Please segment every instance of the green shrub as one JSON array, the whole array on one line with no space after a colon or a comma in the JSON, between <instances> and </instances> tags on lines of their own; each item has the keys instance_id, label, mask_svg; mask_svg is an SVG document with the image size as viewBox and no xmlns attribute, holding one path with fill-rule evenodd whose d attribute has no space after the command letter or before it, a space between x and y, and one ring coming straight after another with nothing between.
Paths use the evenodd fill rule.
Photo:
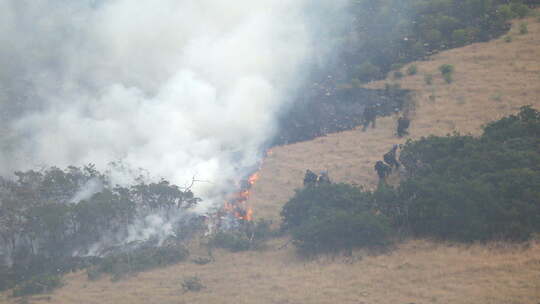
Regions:
<instances>
[{"instance_id":1,"label":"green shrub","mask_svg":"<svg viewBox=\"0 0 540 304\"><path fill-rule=\"evenodd\" d=\"M201 282L200 278L196 276L189 276L191 277L186 277L181 284L184 291L185 292L191 291L192 292L196 292L200 291L206 287L201 283Z\"/></svg>"},{"instance_id":2,"label":"green shrub","mask_svg":"<svg viewBox=\"0 0 540 304\"><path fill-rule=\"evenodd\" d=\"M507 43L513 42L512 41L513 39L511 35L507 35L504 37L504 41Z\"/></svg>"},{"instance_id":3,"label":"green shrub","mask_svg":"<svg viewBox=\"0 0 540 304\"><path fill-rule=\"evenodd\" d=\"M50 292L55 289L62 286L62 281L60 276L56 275L40 275L35 277L34 277L27 281L21 283L16 286L13 291L13 296L16 297L45 293Z\"/></svg>"},{"instance_id":4,"label":"green shrub","mask_svg":"<svg viewBox=\"0 0 540 304\"><path fill-rule=\"evenodd\" d=\"M222 248L227 249L233 252L245 251L251 249L251 244L250 240L246 234L242 232L237 231L231 232L227 232L221 231L214 235L210 242L210 245L215 248Z\"/></svg>"},{"instance_id":5,"label":"green shrub","mask_svg":"<svg viewBox=\"0 0 540 304\"><path fill-rule=\"evenodd\" d=\"M449 64L444 64L440 66L439 69L442 75L444 80L448 83L451 83L453 80L454 66Z\"/></svg>"},{"instance_id":6,"label":"green shrub","mask_svg":"<svg viewBox=\"0 0 540 304\"><path fill-rule=\"evenodd\" d=\"M443 74L449 74L454 72L454 66L449 64L444 64L439 67L439 71Z\"/></svg>"},{"instance_id":7,"label":"green shrub","mask_svg":"<svg viewBox=\"0 0 540 304\"><path fill-rule=\"evenodd\" d=\"M293 242L302 254L306 256L329 252L335 252L343 250L351 250L354 248L369 248L388 245L391 229L389 222L386 217L368 212L357 212L346 210L338 210L328 209L322 216L311 219L302 225L292 230L292 234Z\"/></svg>"},{"instance_id":8,"label":"green shrub","mask_svg":"<svg viewBox=\"0 0 540 304\"><path fill-rule=\"evenodd\" d=\"M135 273L155 268L174 264L185 260L189 256L189 252L184 246L177 244L170 244L169 246L141 248L128 252L110 255L102 259L93 266L87 270L87 275L90 280L98 279L102 273L111 274L113 281L119 280L129 274Z\"/></svg>"},{"instance_id":9,"label":"green shrub","mask_svg":"<svg viewBox=\"0 0 540 304\"><path fill-rule=\"evenodd\" d=\"M413 64L408 67L406 71L407 75L416 75L418 71L417 65Z\"/></svg>"},{"instance_id":10,"label":"green shrub","mask_svg":"<svg viewBox=\"0 0 540 304\"><path fill-rule=\"evenodd\" d=\"M330 184L317 187L308 187L297 191L294 197L285 204L281 213L283 220L282 229L290 232L294 243L302 254L308 256L320 253L341 251L359 247L369 247L382 246L389 243L391 232L389 222L385 216L377 213L373 199L372 193L346 184Z\"/></svg>"},{"instance_id":11,"label":"green shrub","mask_svg":"<svg viewBox=\"0 0 540 304\"><path fill-rule=\"evenodd\" d=\"M537 138L540 133L540 113L529 107L523 107L520 113L489 124L484 129L484 134L479 138L455 134L444 137L432 136L415 141L409 141L401 151L400 160L405 167L409 177L401 182L393 197L382 199L383 203L378 203L383 213L390 217L393 223L399 223L416 235L431 236L447 240L467 241L504 240L514 240L518 241L528 239L534 233L540 232L540 143Z\"/></svg>"},{"instance_id":12,"label":"green shrub","mask_svg":"<svg viewBox=\"0 0 540 304\"><path fill-rule=\"evenodd\" d=\"M519 33L523 35L528 33L528 24L525 22L521 23L520 24L519 29Z\"/></svg>"},{"instance_id":13,"label":"green shrub","mask_svg":"<svg viewBox=\"0 0 540 304\"><path fill-rule=\"evenodd\" d=\"M515 17L516 16L514 12L512 10L511 6L507 4L503 5L500 5L497 9L498 14L502 20L509 20Z\"/></svg>"},{"instance_id":14,"label":"green shrub","mask_svg":"<svg viewBox=\"0 0 540 304\"><path fill-rule=\"evenodd\" d=\"M212 236L208 244L212 248L223 248L233 252L243 251L255 249L260 249L264 247L266 241L270 238L276 236L278 232L271 229L272 220L259 219L256 221L245 222L239 229L226 231L221 231Z\"/></svg>"},{"instance_id":15,"label":"green shrub","mask_svg":"<svg viewBox=\"0 0 540 304\"><path fill-rule=\"evenodd\" d=\"M252 239L256 240L260 240L263 241L268 239L277 235L277 231L271 230L272 220L259 219L258 220L254 222L250 222L248 233L252 235Z\"/></svg>"},{"instance_id":16,"label":"green shrub","mask_svg":"<svg viewBox=\"0 0 540 304\"><path fill-rule=\"evenodd\" d=\"M371 210L371 193L347 184L338 183L336 184L322 185L318 187L310 187L297 190L295 194L284 206L281 211L282 223L282 229L286 230L295 228L314 218L322 216L327 210L332 209L355 210L361 212Z\"/></svg>"},{"instance_id":17,"label":"green shrub","mask_svg":"<svg viewBox=\"0 0 540 304\"><path fill-rule=\"evenodd\" d=\"M101 277L102 272L100 271L99 267L93 266L91 267L89 267L86 271L87 274L87 278L92 281L94 281L100 279Z\"/></svg>"},{"instance_id":18,"label":"green shrub","mask_svg":"<svg viewBox=\"0 0 540 304\"><path fill-rule=\"evenodd\" d=\"M430 43L430 44L432 48L436 49L442 46L443 41L443 37L442 32L436 29L428 29L423 35L424 40Z\"/></svg>"},{"instance_id":19,"label":"green shrub","mask_svg":"<svg viewBox=\"0 0 540 304\"><path fill-rule=\"evenodd\" d=\"M210 263L211 261L212 263L212 259L207 257L197 257L193 259L192 258L192 262L198 265L205 265Z\"/></svg>"},{"instance_id":20,"label":"green shrub","mask_svg":"<svg viewBox=\"0 0 540 304\"><path fill-rule=\"evenodd\" d=\"M393 76L396 79L400 79L404 76L402 72L400 71L394 71Z\"/></svg>"},{"instance_id":21,"label":"green shrub","mask_svg":"<svg viewBox=\"0 0 540 304\"><path fill-rule=\"evenodd\" d=\"M461 46L465 45L470 42L469 32L465 29L463 29L453 30L451 38L455 46Z\"/></svg>"},{"instance_id":22,"label":"green shrub","mask_svg":"<svg viewBox=\"0 0 540 304\"><path fill-rule=\"evenodd\" d=\"M523 18L529 15L530 11L529 7L526 5L522 3L516 2L514 2L510 4L510 7L512 11L516 17Z\"/></svg>"},{"instance_id":23,"label":"green shrub","mask_svg":"<svg viewBox=\"0 0 540 304\"><path fill-rule=\"evenodd\" d=\"M399 70L405 65L402 63L394 63L390 66L390 70L396 71L394 70Z\"/></svg>"}]
</instances>

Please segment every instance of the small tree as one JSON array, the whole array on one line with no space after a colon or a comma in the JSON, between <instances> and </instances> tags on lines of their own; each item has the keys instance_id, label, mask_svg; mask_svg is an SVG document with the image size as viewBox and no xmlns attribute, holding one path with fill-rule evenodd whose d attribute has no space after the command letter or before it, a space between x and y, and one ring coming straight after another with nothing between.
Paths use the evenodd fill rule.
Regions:
<instances>
[{"instance_id":1,"label":"small tree","mask_svg":"<svg viewBox=\"0 0 540 304\"><path fill-rule=\"evenodd\" d=\"M521 23L520 24L519 29L519 33L523 35L528 33L528 24L525 22Z\"/></svg>"},{"instance_id":2,"label":"small tree","mask_svg":"<svg viewBox=\"0 0 540 304\"><path fill-rule=\"evenodd\" d=\"M447 83L451 83L453 80L454 66L449 64L444 64L440 66L439 69L444 79Z\"/></svg>"},{"instance_id":3,"label":"small tree","mask_svg":"<svg viewBox=\"0 0 540 304\"><path fill-rule=\"evenodd\" d=\"M416 75L418 71L417 65L415 64L413 64L408 67L406 71L407 75Z\"/></svg>"}]
</instances>

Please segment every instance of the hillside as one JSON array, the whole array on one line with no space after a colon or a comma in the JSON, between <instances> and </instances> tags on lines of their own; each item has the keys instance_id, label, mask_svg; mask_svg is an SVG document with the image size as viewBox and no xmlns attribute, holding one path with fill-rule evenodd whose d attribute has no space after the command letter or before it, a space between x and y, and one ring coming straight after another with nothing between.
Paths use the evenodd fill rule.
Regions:
<instances>
[{"instance_id":1,"label":"hillside","mask_svg":"<svg viewBox=\"0 0 540 304\"><path fill-rule=\"evenodd\" d=\"M403 89L411 89L414 93L412 97L410 138L418 138L429 135L443 135L457 131L464 134L479 134L484 124L515 112L522 106L529 104L536 108L540 107L540 62L540 23L532 17L524 21L528 23L529 33L525 35L518 35L521 20L514 22L511 30L512 42L508 43L502 38L485 43L476 43L468 46L439 53L428 60L411 63L417 65L419 74L412 76L405 76L397 82L391 77L384 81L371 82L365 87L374 88L383 88L388 83L399 83ZM363 132L359 129L333 134L310 141L274 148L262 167L260 180L253 189L252 203L256 211L255 216L278 220L281 206L301 184L306 168L315 171L328 170L331 178L335 181L365 185L372 187L377 184L377 176L372 166L395 144L405 142L406 138L400 139L395 136L397 116L377 119L377 128ZM438 69L441 64L451 64L455 66L454 81L450 84L445 83ZM433 74L433 85L427 85L423 79L426 73Z\"/></svg>"},{"instance_id":2,"label":"hillside","mask_svg":"<svg viewBox=\"0 0 540 304\"><path fill-rule=\"evenodd\" d=\"M536 242L524 245L491 244L487 246L442 244L419 240L405 242L389 253L374 255L359 251L351 257L323 257L311 262L296 258L292 245L279 250L288 240L277 239L269 243L266 250L231 254L223 251L214 254L216 261L206 265L197 265L189 262L147 272L112 284L109 277L90 282L83 271L65 276L66 285L52 294L25 299L29 303L332 303L537 303L540 295L540 244ZM522 105L530 104L539 109L540 79L540 22L530 17L528 24L529 34L518 35L520 21L515 22L511 31L512 42L508 43L502 38L440 53L426 61L416 62L419 74L399 79L400 86L414 91L410 106L412 118L410 137L417 138L431 134L442 135L455 131L478 134L485 123L516 111ZM310 141L274 148L265 161L249 202L253 207L256 217L279 221L279 212L284 203L301 184L305 170L309 168L315 171L328 170L332 180L373 187L378 180L372 166L392 145L406 141L395 136L396 117L377 119L377 128L363 132L359 129L333 134ZM206 287L200 293L182 291L181 283L186 276L197 275ZM437 70L442 63L455 65L454 83L445 84ZM381 88L392 80L369 83L366 87ZM433 85L424 84L424 73L433 73ZM3 296L3 303L25 302Z\"/></svg>"}]
</instances>

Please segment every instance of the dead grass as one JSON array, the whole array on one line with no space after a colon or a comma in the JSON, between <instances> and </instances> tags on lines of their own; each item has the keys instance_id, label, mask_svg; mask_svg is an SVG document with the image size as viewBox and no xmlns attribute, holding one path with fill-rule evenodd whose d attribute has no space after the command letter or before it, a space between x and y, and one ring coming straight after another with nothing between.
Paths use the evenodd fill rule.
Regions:
<instances>
[{"instance_id":1,"label":"dead grass","mask_svg":"<svg viewBox=\"0 0 540 304\"><path fill-rule=\"evenodd\" d=\"M399 244L395 250L385 254L372 256L364 252L355 252L352 257L324 257L314 261L302 261L295 256L292 246L279 250L286 239L273 240L267 250L256 252L229 253L221 251L214 253L216 261L205 266L187 262L170 267L142 273L135 277L113 283L107 277L95 282L88 281L84 272L66 276L67 285L47 297L28 298L29 303L111 303L120 304L157 303L161 304L200 303L355 303L538 303L540 298L540 243L534 242L528 246L503 244L475 245L468 246L438 243L424 240L411 240ZM400 82L402 87L414 90L416 107L410 131L412 139L432 134L442 135L455 131L463 133L479 134L483 124L517 111L520 106L530 104L540 108L540 23L530 18L528 35L517 35L517 25L512 30L513 41L508 43L501 39L440 53L428 61L416 62L419 71L418 75L404 77ZM279 221L280 208L301 184L305 169L328 170L334 181L353 183L373 187L377 179L372 165L394 144L404 142L394 136L395 121L394 117L377 120L377 129L347 131L306 142L275 148L262 167L260 181L255 185L250 202L254 208L256 216ZM206 287L200 292L183 292L181 282L188 276L197 276ZM456 70L453 84L445 84L437 69L444 63L453 64ZM425 85L424 73L432 73L434 77L433 85ZM0 299L4 303L16 303L5 294ZM368 87L383 87L385 81L368 84Z\"/></svg>"},{"instance_id":2,"label":"dead grass","mask_svg":"<svg viewBox=\"0 0 540 304\"><path fill-rule=\"evenodd\" d=\"M187 263L143 273L131 278L113 283L107 277L95 282L89 282L83 272L66 276L67 285L51 295L50 301L29 298L30 303L58 303L97 304L108 303L123 304L146 303L293 303L448 303L536 303L540 297L540 244L532 242L529 246L501 244L468 246L436 243L423 240L408 241L400 244L396 250L382 255L371 256L364 252L355 252L352 257L325 257L312 261L304 261L296 258L291 248L276 249L287 240L281 239L274 241L268 250L261 252L246 252L233 254L222 252L215 253L216 262L205 265ZM201 292L183 292L181 284L184 277L197 276L206 287ZM15 303L11 300L3 299L8 303Z\"/></svg>"},{"instance_id":3,"label":"dead grass","mask_svg":"<svg viewBox=\"0 0 540 304\"><path fill-rule=\"evenodd\" d=\"M473 44L468 46L439 53L428 60L410 63L417 65L418 75L404 76L399 82L402 88L411 89L413 93L414 108L410 130L410 138L418 138L430 135L446 135L457 131L463 134L481 134L481 126L489 122L517 112L521 106L530 104L540 109L540 23L533 18L528 18L529 33L525 35L518 35L520 21L516 22L511 29L512 43L505 42L503 37L494 41ZM274 148L271 155L266 159L261 172L261 179L254 187L250 202L256 211L255 216L278 220L281 207L302 184L303 176L307 168L317 171L328 170L331 178L335 181L374 187L378 180L372 165L396 143L402 143L407 139L399 139L394 135L396 126L397 117L377 119L377 128L363 133L359 129L330 135L312 141ZM451 64L455 66L454 80L450 85L445 82L438 69L441 64ZM395 82L387 80L369 83L366 87L373 88L384 88L385 83ZM424 78L424 74L433 74L433 85L426 85Z\"/></svg>"}]
</instances>

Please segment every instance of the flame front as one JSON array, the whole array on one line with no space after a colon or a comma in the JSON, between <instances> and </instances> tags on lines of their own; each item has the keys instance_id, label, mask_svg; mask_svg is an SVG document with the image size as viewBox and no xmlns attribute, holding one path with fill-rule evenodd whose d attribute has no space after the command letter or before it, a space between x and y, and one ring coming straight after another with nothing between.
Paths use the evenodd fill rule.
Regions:
<instances>
[{"instance_id":1,"label":"flame front","mask_svg":"<svg viewBox=\"0 0 540 304\"><path fill-rule=\"evenodd\" d=\"M240 220L249 221L253 221L253 211L251 207L247 205L247 201L250 195L250 189L257 181L259 177L259 172L257 171L248 177L247 184L244 189L241 189L237 192L233 193L224 204L223 209L226 213L232 214L236 218Z\"/></svg>"}]
</instances>

